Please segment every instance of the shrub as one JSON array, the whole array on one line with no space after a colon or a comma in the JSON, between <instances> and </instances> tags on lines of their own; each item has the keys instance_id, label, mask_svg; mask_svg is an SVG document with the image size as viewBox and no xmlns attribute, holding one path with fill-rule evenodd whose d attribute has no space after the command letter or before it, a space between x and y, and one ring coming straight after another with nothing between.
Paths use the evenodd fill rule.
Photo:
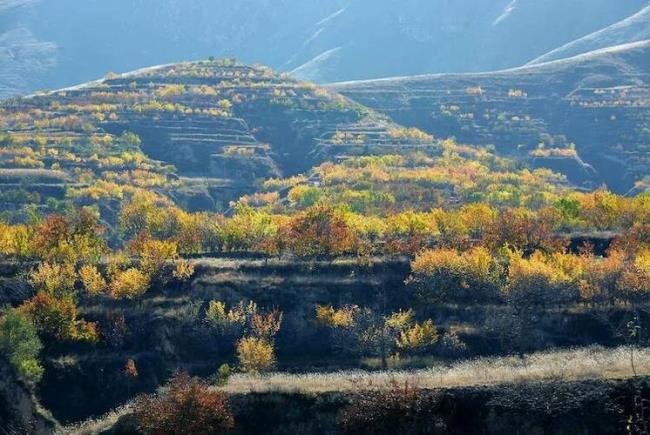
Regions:
<instances>
[{"instance_id":1,"label":"shrub","mask_svg":"<svg viewBox=\"0 0 650 435\"><path fill-rule=\"evenodd\" d=\"M17 309L8 309L0 320L0 352L5 355L18 374L30 385L36 384L41 378L43 373L43 369L38 360L38 355L43 346L37 334L35 325L33 321L29 316Z\"/></svg>"},{"instance_id":2,"label":"shrub","mask_svg":"<svg viewBox=\"0 0 650 435\"><path fill-rule=\"evenodd\" d=\"M515 306L545 306L576 301L579 293L576 280L554 264L540 253L537 252L527 259L513 255L510 260L507 284L504 290L507 300Z\"/></svg>"},{"instance_id":3,"label":"shrub","mask_svg":"<svg viewBox=\"0 0 650 435\"><path fill-rule=\"evenodd\" d=\"M137 399L134 406L134 413L140 432L147 434L174 435L189 434L218 434L225 433L234 427L234 419L226 395L222 392L211 390L208 384L185 373L181 373L174 376L163 391L159 395L142 396Z\"/></svg>"},{"instance_id":4,"label":"shrub","mask_svg":"<svg viewBox=\"0 0 650 435\"><path fill-rule=\"evenodd\" d=\"M245 372L257 373L267 371L273 367L275 360L274 349L272 343L262 338L254 337L245 337L240 340L237 345L237 353L241 369Z\"/></svg>"},{"instance_id":5,"label":"shrub","mask_svg":"<svg viewBox=\"0 0 650 435\"><path fill-rule=\"evenodd\" d=\"M330 305L328 306L322 306L318 305L316 308L316 318L318 323L324 326L334 327L336 328L340 327L345 328L352 326L355 314L358 310L358 306L347 306L337 310Z\"/></svg>"}]
</instances>

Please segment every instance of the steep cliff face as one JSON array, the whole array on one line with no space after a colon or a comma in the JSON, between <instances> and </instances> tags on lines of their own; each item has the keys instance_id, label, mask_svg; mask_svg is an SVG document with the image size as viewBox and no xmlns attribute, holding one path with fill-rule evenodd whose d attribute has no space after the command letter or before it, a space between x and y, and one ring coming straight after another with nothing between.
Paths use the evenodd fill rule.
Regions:
<instances>
[{"instance_id":1,"label":"steep cliff face","mask_svg":"<svg viewBox=\"0 0 650 435\"><path fill-rule=\"evenodd\" d=\"M616 191L625 192L647 175L649 170L650 114L650 42L640 42L585 54L569 59L493 73L423 76L334 84L330 88L360 103L387 114L403 125L414 125L439 137L455 136L461 142L495 145L499 151L525 159L531 158L566 157L575 161L560 165L553 163L554 168L563 167L572 181L594 188L604 183ZM596 170L577 164L576 157ZM569 148L575 143L575 153Z\"/></svg>"},{"instance_id":2,"label":"steep cliff face","mask_svg":"<svg viewBox=\"0 0 650 435\"><path fill-rule=\"evenodd\" d=\"M52 434L58 428L58 424L50 415L45 412L35 400L33 396L16 378L10 365L0 356L0 428L4 434L21 434L25 433L41 435Z\"/></svg>"}]
</instances>

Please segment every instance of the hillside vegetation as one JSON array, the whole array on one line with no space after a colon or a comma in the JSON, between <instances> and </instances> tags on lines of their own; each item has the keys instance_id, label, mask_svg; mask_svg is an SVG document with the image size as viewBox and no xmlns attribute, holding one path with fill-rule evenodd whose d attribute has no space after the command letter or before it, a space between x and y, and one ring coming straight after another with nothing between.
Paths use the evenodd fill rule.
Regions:
<instances>
[{"instance_id":1,"label":"hillside vegetation","mask_svg":"<svg viewBox=\"0 0 650 435\"><path fill-rule=\"evenodd\" d=\"M492 73L420 76L336 84L329 88L355 101L387 114L398 123L415 127L434 135L454 136L462 143L493 144L497 151L528 162L533 166L549 167L565 174L576 184L591 188L605 184L611 189L623 193L635 188L647 189L649 131L648 126L648 59L650 43L646 41L606 49L562 60Z\"/></svg>"},{"instance_id":2,"label":"hillside vegetation","mask_svg":"<svg viewBox=\"0 0 650 435\"><path fill-rule=\"evenodd\" d=\"M581 427L601 419L614 427L619 418L637 420L647 394L645 384L650 296L650 197L640 182L633 194L623 195L577 182L572 171L554 172L544 160L585 158L581 146L512 148L507 140L493 145L438 138L407 118L414 105L379 113L331 90L296 80L261 66L247 66L227 58L147 68L66 89L8 100L0 104L0 181L2 200L0 233L0 353L12 376L7 391L31 391L23 415L37 409L36 398L65 425L97 416L133 400L133 406L113 417L112 430L183 433L189 427L252 432L249 413L287 391L265 392L258 404L247 385L260 381L270 387L288 378L297 408L311 414L307 428L324 418L333 433L341 420L345 431L357 434L361 416L378 414L367 430L381 427L392 411L374 405L375 393L395 398L397 429L421 412L445 425L454 414L439 408L433 387L493 384L475 403L486 411L495 391L508 390L505 400L521 400L503 383L541 381L541 396L558 380L592 379L600 414ZM344 375L310 373L381 369L385 372L351 381L329 411L310 408L301 389L319 391L314 400L331 400L323 384L342 385ZM475 104L488 104L491 96L520 102L543 90L470 87L465 83L460 94ZM644 93L622 96L609 89L588 94L611 101L619 119L643 117ZM396 385L374 389L362 380L385 381L389 367L405 371L436 367L442 371L415 372L426 384L408 386L409 375L398 373ZM630 178L646 170L643 146L616 149L631 163ZM440 77L397 81L411 102ZM631 65L645 54L643 44L613 53ZM544 65L551 78L582 61ZM582 387L567 384L567 398L582 394ZM597 345L619 350L561 350ZM448 403L467 403L464 389ZM568 368L558 363L569 358L581 361ZM477 366L462 360L489 357ZM158 395L137 396L165 385ZM531 80L526 72L501 72ZM354 95L379 88L374 82ZM624 399L616 399L613 391L625 391ZM597 110L584 103L575 110Z\"/></svg>"}]
</instances>

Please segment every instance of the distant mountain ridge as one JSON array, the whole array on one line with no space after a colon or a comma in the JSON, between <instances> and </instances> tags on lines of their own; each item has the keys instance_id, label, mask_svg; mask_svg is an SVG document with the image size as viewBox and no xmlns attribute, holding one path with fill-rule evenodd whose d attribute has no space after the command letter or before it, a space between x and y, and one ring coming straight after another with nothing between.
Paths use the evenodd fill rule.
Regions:
<instances>
[{"instance_id":1,"label":"distant mountain ridge","mask_svg":"<svg viewBox=\"0 0 650 435\"><path fill-rule=\"evenodd\" d=\"M574 56L603 48L650 39L650 6L643 9L636 14L621 21L556 49L530 62L531 65Z\"/></svg>"},{"instance_id":2,"label":"distant mountain ridge","mask_svg":"<svg viewBox=\"0 0 650 435\"><path fill-rule=\"evenodd\" d=\"M519 66L554 49L626 18L648 5L647 0L459 0L405 0L397 4L389 0L225 0L114 0L110 2L98 0L0 0L0 98L41 89L59 88L101 77L110 71L123 72L146 66L210 57L235 57L248 64L261 63L310 81L323 82L442 72L475 72Z\"/></svg>"}]
</instances>

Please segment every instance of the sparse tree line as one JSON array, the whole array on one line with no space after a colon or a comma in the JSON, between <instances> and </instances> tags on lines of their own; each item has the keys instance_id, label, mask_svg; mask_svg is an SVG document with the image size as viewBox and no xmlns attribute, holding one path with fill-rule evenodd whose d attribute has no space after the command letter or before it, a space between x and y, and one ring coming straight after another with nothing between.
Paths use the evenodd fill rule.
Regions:
<instances>
[{"instance_id":1,"label":"sparse tree line","mask_svg":"<svg viewBox=\"0 0 650 435\"><path fill-rule=\"evenodd\" d=\"M433 305L442 303L467 304L507 303L515 307L546 306L581 303L644 303L650 294L650 267L648 195L626 198L603 192L562 200L550 207L535 211L521 208L496 209L486 204L472 204L446 211L439 209L428 212L405 212L383 216L361 216L343 208L318 204L291 214L274 214L239 204L232 217L202 213L188 213L161 199L157 194L140 192L122 203L114 229L109 234L96 209L88 206L42 217L35 215L28 224L0 224L0 254L30 267L27 277L35 295L3 316L2 325L8 337L3 344L18 370L36 381L40 375L32 360L39 350L37 339L97 343L104 335L96 323L81 319L78 308L79 298L107 297L133 300L170 280L185 281L194 274L192 263L182 259L181 255L206 252L255 251L274 256L288 254L308 258L332 258L344 255L357 256L360 261L377 254L415 254L409 281L420 302ZM438 340L436 328L430 319L417 319L413 312L382 313L359 307L320 307L315 319L330 330L334 345L353 354L385 357L398 353L419 353L431 348ZM215 302L206 314L218 332L231 338L243 370L267 370L275 361L274 338L281 325L281 313L257 311L251 307L226 307ZM605 256L594 255L587 245L579 255L565 251L567 239L560 234L576 219L592 222L596 229L617 231L619 235ZM27 349L12 350L14 329L29 338Z\"/></svg>"}]
</instances>

